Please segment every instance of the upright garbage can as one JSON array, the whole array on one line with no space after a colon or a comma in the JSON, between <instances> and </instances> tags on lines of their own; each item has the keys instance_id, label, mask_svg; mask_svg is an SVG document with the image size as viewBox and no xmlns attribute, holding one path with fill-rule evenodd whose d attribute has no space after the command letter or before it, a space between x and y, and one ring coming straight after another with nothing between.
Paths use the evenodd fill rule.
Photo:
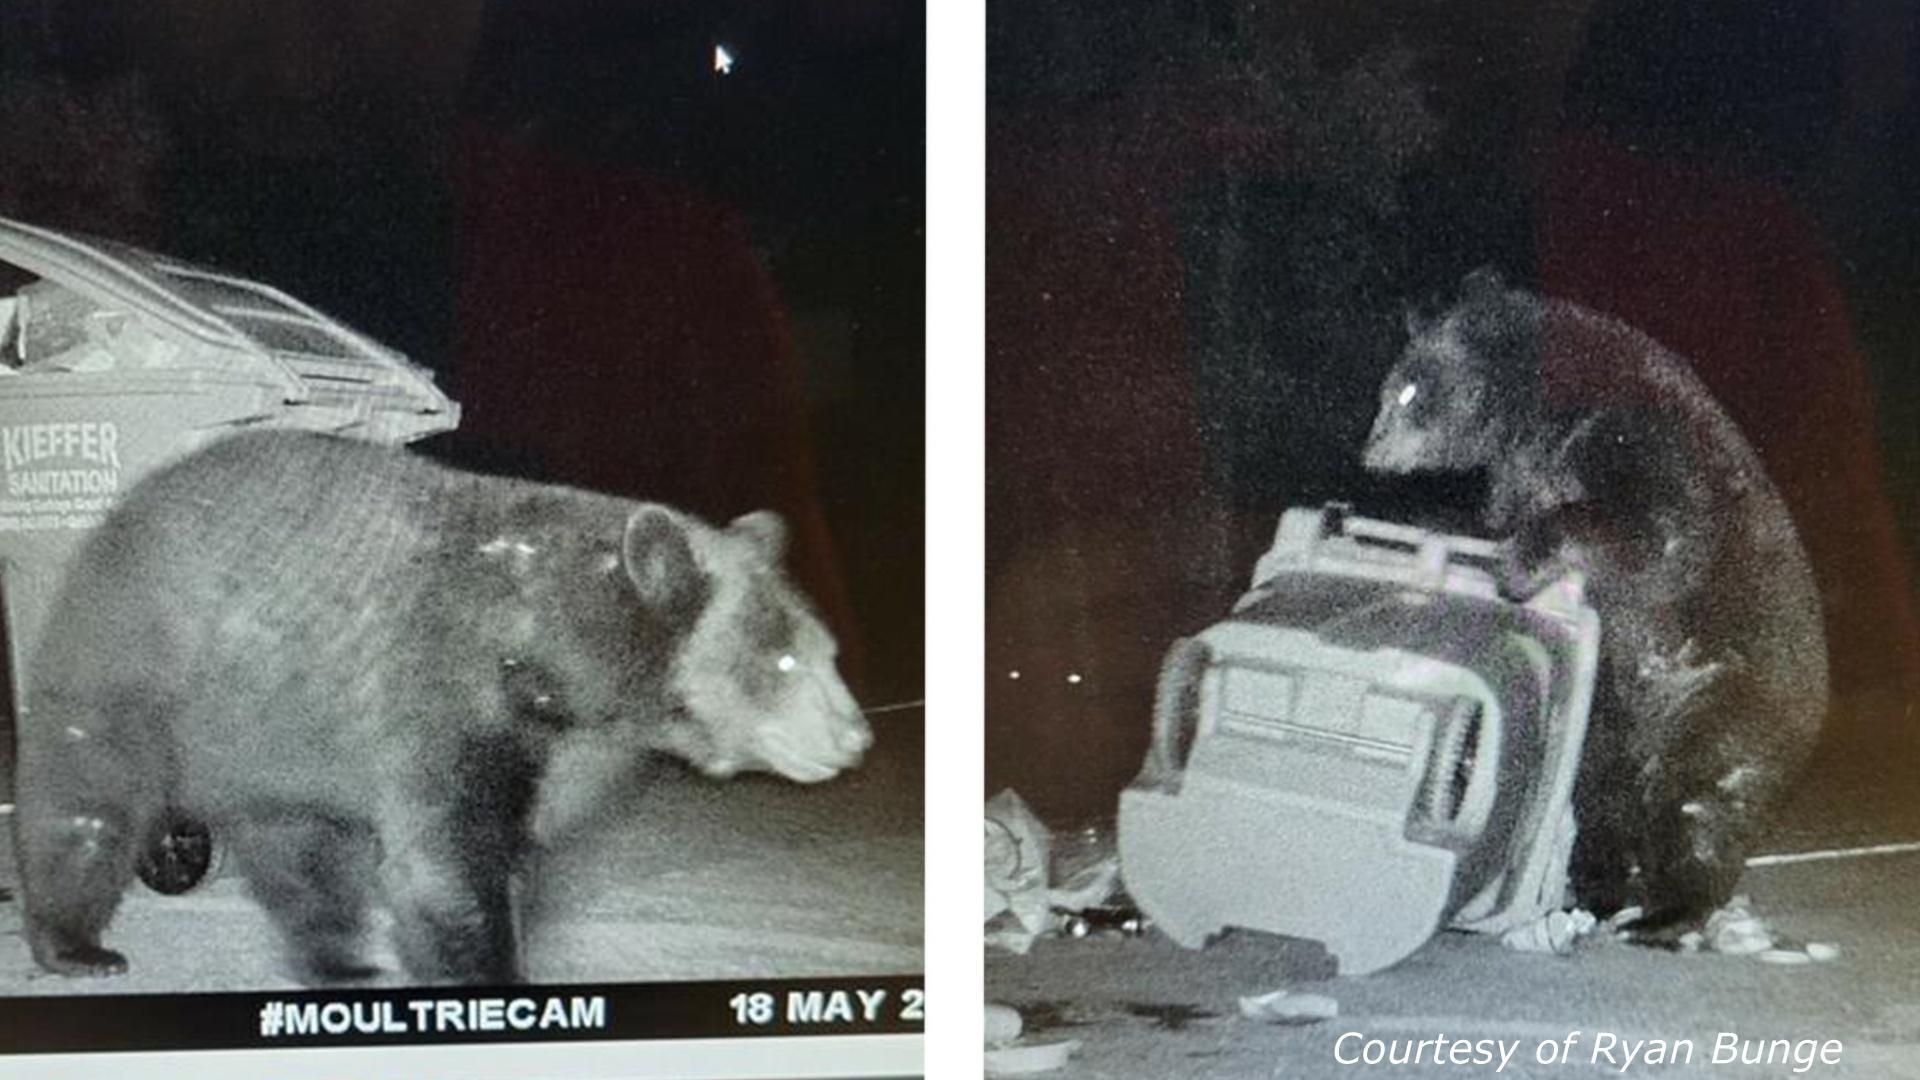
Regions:
<instances>
[{"instance_id":1,"label":"upright garbage can","mask_svg":"<svg viewBox=\"0 0 1920 1080\"><path fill-rule=\"evenodd\" d=\"M147 473L242 426L271 426L323 431L388 443L412 441L457 426L459 408L434 385L432 374L393 351L269 286L125 245L0 218L0 623L5 632L6 715L0 718L0 804L13 800L14 721L26 696L25 669L53 601L64 566L119 496Z\"/></svg>"}]
</instances>

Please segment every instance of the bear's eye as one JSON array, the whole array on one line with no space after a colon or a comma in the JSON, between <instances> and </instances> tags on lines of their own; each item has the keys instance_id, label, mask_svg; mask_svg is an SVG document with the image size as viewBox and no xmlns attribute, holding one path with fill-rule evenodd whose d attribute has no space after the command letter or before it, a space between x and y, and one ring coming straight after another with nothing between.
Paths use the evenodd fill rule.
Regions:
<instances>
[{"instance_id":1,"label":"bear's eye","mask_svg":"<svg viewBox=\"0 0 1920 1080\"><path fill-rule=\"evenodd\" d=\"M1418 396L1419 388L1417 384L1409 382L1400 391L1397 396L1397 402L1402 408L1407 406Z\"/></svg>"},{"instance_id":2,"label":"bear's eye","mask_svg":"<svg viewBox=\"0 0 1920 1080\"><path fill-rule=\"evenodd\" d=\"M780 672L793 672L798 666L798 660L791 654L782 654L777 660L775 665Z\"/></svg>"}]
</instances>

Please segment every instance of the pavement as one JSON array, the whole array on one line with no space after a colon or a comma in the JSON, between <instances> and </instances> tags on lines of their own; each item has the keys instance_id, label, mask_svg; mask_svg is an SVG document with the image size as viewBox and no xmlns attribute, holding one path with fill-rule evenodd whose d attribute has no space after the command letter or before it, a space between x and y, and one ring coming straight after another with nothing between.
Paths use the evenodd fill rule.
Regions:
<instances>
[{"instance_id":1,"label":"pavement","mask_svg":"<svg viewBox=\"0 0 1920 1080\"><path fill-rule=\"evenodd\" d=\"M1788 939L1838 944L1838 960L1791 967L1720 954L1675 954L1591 936L1568 958L1515 952L1484 936L1444 932L1402 964L1371 976L1328 979L1329 958L1313 943L1249 933L1230 933L1199 951L1185 951L1161 936L1042 939L1028 956L987 953L987 998L1019 1008L1030 1044L1077 1039L1079 1047L1065 1068L1047 1075L1065 1080L1124 1080L1182 1076L1345 1078L1380 1072L1417 1077L1492 1075L1565 1078L1631 1075L1920 1078L1920 851L1751 866L1741 886L1759 914ZM1854 746L1817 758L1795 802L1784 810L1770 851L1800 853L1920 840L1920 752L1911 738ZM1339 1003L1337 1017L1299 1027L1242 1020L1237 999L1282 989L1329 995ZM1451 1040L1506 1040L1516 1051L1503 1071L1493 1062L1434 1063L1431 1041L1418 1065L1369 1064L1359 1058L1376 1039L1379 1053L1402 1058L1441 1035ZM1734 1060L1713 1062L1716 1039L1734 1046ZM1546 1042L1562 1048L1553 1065L1534 1060ZM1816 1051L1830 1039L1841 1045L1823 1061Z\"/></svg>"},{"instance_id":2,"label":"pavement","mask_svg":"<svg viewBox=\"0 0 1920 1080\"><path fill-rule=\"evenodd\" d=\"M924 969L924 755L920 713L913 709L875 718L876 746L862 767L823 785L803 786L760 775L716 783L673 765L648 768L624 805L610 808L603 827L542 861L526 905L525 953L533 982L624 982L915 973ZM129 956L130 972L114 978L73 979L47 975L33 965L21 936L18 903L0 904L0 996L292 989L266 919L229 872L178 898L158 896L137 883L130 891L105 940ZM405 980L390 972L369 985L404 985ZM373 955L392 972L392 955L382 944ZM8 850L0 881L16 881Z\"/></svg>"}]
</instances>

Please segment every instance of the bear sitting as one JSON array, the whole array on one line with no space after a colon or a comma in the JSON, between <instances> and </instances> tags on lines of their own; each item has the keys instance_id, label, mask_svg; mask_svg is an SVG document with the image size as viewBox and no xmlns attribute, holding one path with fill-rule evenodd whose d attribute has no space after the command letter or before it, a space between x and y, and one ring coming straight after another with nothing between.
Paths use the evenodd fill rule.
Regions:
<instances>
[{"instance_id":1,"label":"bear sitting","mask_svg":"<svg viewBox=\"0 0 1920 1080\"><path fill-rule=\"evenodd\" d=\"M1644 912L1629 928L1640 941L1670 944L1730 898L1751 848L1812 748L1827 707L1827 661L1817 589L1789 514L1749 444L1680 358L1615 319L1511 288L1484 270L1468 275L1457 303L1432 321L1412 320L1410 343L1386 379L1362 464L1375 472L1486 470L1488 486L1480 521L1503 545L1497 576L1509 598L1524 598L1570 569L1583 570L1602 627L1601 668L1574 806L1579 832L1570 873L1577 902L1604 915L1636 902Z\"/></svg>"},{"instance_id":2,"label":"bear sitting","mask_svg":"<svg viewBox=\"0 0 1920 1080\"><path fill-rule=\"evenodd\" d=\"M670 509L560 487L466 474L399 450L308 433L258 432L231 437L156 473L135 487L84 545L69 570L34 662L21 734L16 829L31 953L44 968L69 975L124 971L125 957L99 943L152 831L178 814L205 821L229 844L242 875L289 945L298 977L318 983L372 974L360 952L376 892L394 914L396 949L409 977L423 983L517 981L522 975L512 883L530 853L597 808L642 755L663 752L720 778L750 768L816 783L857 762L871 741L868 725L835 669L834 640L781 573L782 523L770 514L750 514L719 530Z\"/></svg>"}]
</instances>

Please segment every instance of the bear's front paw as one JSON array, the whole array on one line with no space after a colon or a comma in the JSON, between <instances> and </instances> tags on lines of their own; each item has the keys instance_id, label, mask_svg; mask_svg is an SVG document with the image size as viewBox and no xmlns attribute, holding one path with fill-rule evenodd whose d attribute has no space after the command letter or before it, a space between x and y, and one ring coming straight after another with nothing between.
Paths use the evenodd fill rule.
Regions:
<instances>
[{"instance_id":1,"label":"bear's front paw","mask_svg":"<svg viewBox=\"0 0 1920 1080\"><path fill-rule=\"evenodd\" d=\"M1525 603L1558 577L1554 560L1529 558L1519 540L1510 538L1498 544L1495 552L1493 570L1496 587L1502 598L1515 603Z\"/></svg>"},{"instance_id":2,"label":"bear's front paw","mask_svg":"<svg viewBox=\"0 0 1920 1080\"><path fill-rule=\"evenodd\" d=\"M98 977L124 974L128 967L125 955L105 947L76 945L59 949L41 958L44 967L59 975L77 977Z\"/></svg>"}]
</instances>

